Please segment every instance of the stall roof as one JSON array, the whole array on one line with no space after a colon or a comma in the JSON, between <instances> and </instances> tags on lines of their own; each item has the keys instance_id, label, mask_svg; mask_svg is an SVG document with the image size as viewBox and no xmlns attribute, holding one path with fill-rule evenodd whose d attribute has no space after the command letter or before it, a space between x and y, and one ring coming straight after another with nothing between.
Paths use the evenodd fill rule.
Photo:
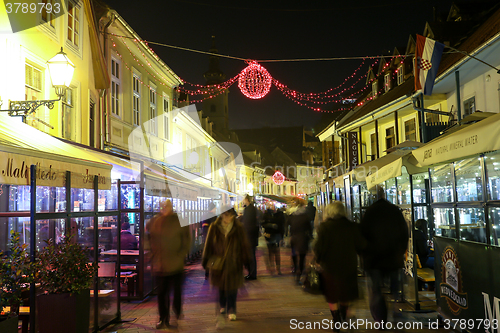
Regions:
<instances>
[{"instance_id":1,"label":"stall roof","mask_svg":"<svg viewBox=\"0 0 500 333\"><path fill-rule=\"evenodd\" d=\"M436 164L459 160L470 156L500 149L500 114L496 114L450 134L440 137L411 152L415 159L413 163L420 167L428 166Z\"/></svg>"},{"instance_id":2,"label":"stall roof","mask_svg":"<svg viewBox=\"0 0 500 333\"><path fill-rule=\"evenodd\" d=\"M0 161L5 164L0 166L0 184L29 185L29 166L33 164L38 166L37 184L44 186L55 186L60 187L64 186L64 172L72 171L71 186L78 188L92 188L94 176L98 176L100 189L109 189L111 180L111 166L101 160L96 158L82 149L61 141L22 122L17 118L10 117L6 114L0 114L0 131L1 135L0 148Z\"/></svg>"}]
</instances>

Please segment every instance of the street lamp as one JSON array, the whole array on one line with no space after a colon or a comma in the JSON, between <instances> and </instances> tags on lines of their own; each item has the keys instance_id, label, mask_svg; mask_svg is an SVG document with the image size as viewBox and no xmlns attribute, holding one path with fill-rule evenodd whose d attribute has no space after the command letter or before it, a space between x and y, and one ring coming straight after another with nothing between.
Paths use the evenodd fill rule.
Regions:
<instances>
[{"instance_id":1,"label":"street lamp","mask_svg":"<svg viewBox=\"0 0 500 333\"><path fill-rule=\"evenodd\" d=\"M47 64L51 81L56 93L59 98L55 100L42 100L20 101L10 101L8 110L0 110L0 111L8 111L10 116L26 116L36 111L37 107L44 105L51 109L54 107L54 102L60 101L65 94L66 89L70 86L75 67L61 47L61 51L48 61ZM3 104L0 100L0 106Z\"/></svg>"}]
</instances>

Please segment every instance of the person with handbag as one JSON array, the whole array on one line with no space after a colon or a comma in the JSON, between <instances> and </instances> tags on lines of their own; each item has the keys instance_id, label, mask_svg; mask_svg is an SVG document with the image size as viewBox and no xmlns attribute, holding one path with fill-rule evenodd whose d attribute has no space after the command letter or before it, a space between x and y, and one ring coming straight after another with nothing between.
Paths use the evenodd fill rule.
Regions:
<instances>
[{"instance_id":1,"label":"person with handbag","mask_svg":"<svg viewBox=\"0 0 500 333\"><path fill-rule=\"evenodd\" d=\"M210 271L210 281L211 285L219 289L218 312L216 328L222 328L225 324L225 314L228 314L228 318L232 321L236 320L236 301L238 289L243 286L244 282L243 268L250 266L250 248L244 227L236 218L236 214L234 210L231 206L225 206L216 221L211 224L208 233L202 258L202 266Z\"/></svg>"},{"instance_id":2,"label":"person with handbag","mask_svg":"<svg viewBox=\"0 0 500 333\"><path fill-rule=\"evenodd\" d=\"M325 211L326 221L320 224L314 249L315 259L322 269L323 287L323 291L331 312L334 322L334 332L339 332L342 321L346 321L349 302L358 298L357 265L357 255L366 247L367 243L356 224L347 219L344 205L340 201L336 201L326 206Z\"/></svg>"}]
</instances>

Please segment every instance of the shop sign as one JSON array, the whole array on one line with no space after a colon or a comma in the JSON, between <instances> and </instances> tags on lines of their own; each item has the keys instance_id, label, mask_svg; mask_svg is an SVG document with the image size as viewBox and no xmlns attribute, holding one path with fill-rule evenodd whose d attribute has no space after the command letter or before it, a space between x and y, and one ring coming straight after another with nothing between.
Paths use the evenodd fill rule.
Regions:
<instances>
[{"instance_id":1,"label":"shop sign","mask_svg":"<svg viewBox=\"0 0 500 333\"><path fill-rule=\"evenodd\" d=\"M358 132L348 132L348 143L349 161L349 165L351 170L356 168L357 167L359 163L358 144Z\"/></svg>"},{"instance_id":2,"label":"shop sign","mask_svg":"<svg viewBox=\"0 0 500 333\"><path fill-rule=\"evenodd\" d=\"M0 184L19 185L30 186L30 165L37 165L36 178L38 186L63 187L66 185L66 171L68 170L72 172L71 181L71 187L76 188L85 188L92 189L94 185L94 178L98 176L99 189L110 190L110 170L103 168L93 167L80 164L76 164L23 155L4 152L0 152Z\"/></svg>"},{"instance_id":3,"label":"shop sign","mask_svg":"<svg viewBox=\"0 0 500 333\"><path fill-rule=\"evenodd\" d=\"M445 299L449 308L454 315L458 315L462 309L468 309L468 296L467 292L464 292L462 286L462 273L460 264L457 257L457 254L451 246L447 246L444 250L441 256L441 272L442 280L440 286L440 297Z\"/></svg>"}]
</instances>

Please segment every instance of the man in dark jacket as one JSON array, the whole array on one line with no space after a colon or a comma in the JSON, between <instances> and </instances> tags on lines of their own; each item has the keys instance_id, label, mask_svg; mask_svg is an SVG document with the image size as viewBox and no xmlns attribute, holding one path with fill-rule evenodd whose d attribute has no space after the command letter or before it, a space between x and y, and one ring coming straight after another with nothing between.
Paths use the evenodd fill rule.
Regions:
<instances>
[{"instance_id":1,"label":"man in dark jacket","mask_svg":"<svg viewBox=\"0 0 500 333\"><path fill-rule=\"evenodd\" d=\"M258 245L259 231L259 224L257 221L257 210L252 201L251 197L247 195L243 200L243 204L245 208L243 212L242 221L244 228L245 228L250 247L251 254L250 261L250 267L248 267L248 274L244 279L251 280L255 280L257 277L256 249Z\"/></svg>"},{"instance_id":2,"label":"man in dark jacket","mask_svg":"<svg viewBox=\"0 0 500 333\"><path fill-rule=\"evenodd\" d=\"M390 284L391 292L395 301L400 288L400 280L401 270L404 266L404 259L408 244L408 227L405 219L399 208L389 202L385 198L385 191L382 187L377 186L374 191L379 199L371 205L367 210L361 221L360 227L362 234L366 239L369 244L363 253L363 258L365 271L370 280L369 288L370 298L370 310L375 321L380 322L382 321L387 322L387 307L381 289L385 277L390 277Z\"/></svg>"},{"instance_id":3,"label":"man in dark jacket","mask_svg":"<svg viewBox=\"0 0 500 333\"><path fill-rule=\"evenodd\" d=\"M138 241L134 235L130 232L130 223L128 222L123 222L121 226L121 231L120 235L121 239L121 250L137 250L138 248ZM115 247L117 247L117 237L114 238Z\"/></svg>"}]
</instances>

